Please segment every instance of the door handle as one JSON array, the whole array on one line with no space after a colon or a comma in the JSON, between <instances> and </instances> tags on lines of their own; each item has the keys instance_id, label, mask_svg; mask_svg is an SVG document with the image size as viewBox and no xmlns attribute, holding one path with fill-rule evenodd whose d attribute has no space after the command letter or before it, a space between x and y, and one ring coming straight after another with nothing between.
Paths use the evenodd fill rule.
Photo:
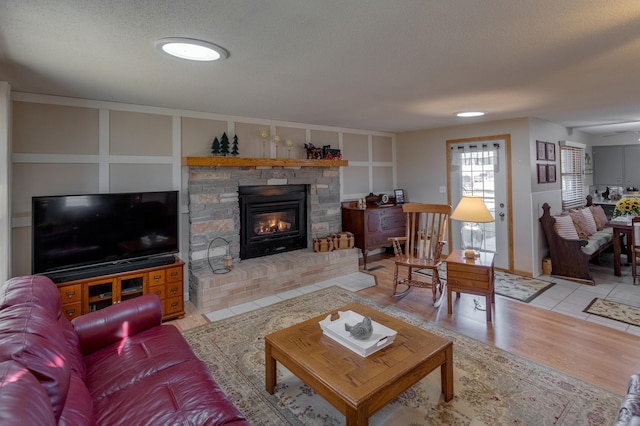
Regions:
<instances>
[{"instance_id":1,"label":"door handle","mask_svg":"<svg viewBox=\"0 0 640 426\"><path fill-rule=\"evenodd\" d=\"M502 211L501 213L499 213L500 218L503 219L504 219L505 215Z\"/></svg>"}]
</instances>

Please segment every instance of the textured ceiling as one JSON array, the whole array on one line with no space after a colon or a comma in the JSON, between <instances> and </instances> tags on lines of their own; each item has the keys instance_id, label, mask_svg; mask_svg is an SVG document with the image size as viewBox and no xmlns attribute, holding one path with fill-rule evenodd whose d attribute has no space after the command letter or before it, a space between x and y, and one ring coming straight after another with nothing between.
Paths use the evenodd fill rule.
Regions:
<instances>
[{"instance_id":1,"label":"textured ceiling","mask_svg":"<svg viewBox=\"0 0 640 426\"><path fill-rule=\"evenodd\" d=\"M209 112L282 121L394 132L447 126L465 122L452 116L457 110L484 110L488 115L473 122L522 117L535 117L593 133L640 129L640 1L636 0L426 0L321 0L223 0L219 1L139 0L58 0L54 1L0 0L0 80L9 82L15 91L56 95ZM204 39L227 48L231 57L219 63L192 63L163 55L154 46L157 39L176 36ZM623 122L628 124L599 128L592 125Z\"/></svg>"}]
</instances>

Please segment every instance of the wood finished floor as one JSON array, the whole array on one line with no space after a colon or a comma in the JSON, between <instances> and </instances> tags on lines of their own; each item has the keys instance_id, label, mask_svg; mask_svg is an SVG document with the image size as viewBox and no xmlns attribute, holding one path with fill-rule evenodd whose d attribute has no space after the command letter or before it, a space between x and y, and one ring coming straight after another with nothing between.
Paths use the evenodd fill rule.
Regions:
<instances>
[{"instance_id":1,"label":"wood finished floor","mask_svg":"<svg viewBox=\"0 0 640 426\"><path fill-rule=\"evenodd\" d=\"M454 299L453 315L447 315L446 299L439 309L432 307L431 289L414 289L401 299L391 297L394 266L393 258L385 254L368 256L368 271L360 270L375 275L377 285L358 292L388 305L394 306L470 337L553 368L621 395L626 393L627 381L630 375L640 372L640 337L607 327L497 296L493 316L493 323L487 323L485 312L474 309L474 300L477 296L462 294L459 299ZM189 302L185 303L186 318L169 322L184 330L206 323L208 319ZM484 304L484 297L479 300Z\"/></svg>"}]
</instances>

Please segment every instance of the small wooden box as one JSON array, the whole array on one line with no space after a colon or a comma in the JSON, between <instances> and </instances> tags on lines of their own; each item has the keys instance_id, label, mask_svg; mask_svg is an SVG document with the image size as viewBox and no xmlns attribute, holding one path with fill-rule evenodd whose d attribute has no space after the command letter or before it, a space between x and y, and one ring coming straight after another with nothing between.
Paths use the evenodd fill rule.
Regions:
<instances>
[{"instance_id":1,"label":"small wooden box","mask_svg":"<svg viewBox=\"0 0 640 426\"><path fill-rule=\"evenodd\" d=\"M337 233L333 233L329 236L333 239L333 246L335 250L345 249L349 249L354 247L354 238L353 233L349 232L341 232Z\"/></svg>"},{"instance_id":2,"label":"small wooden box","mask_svg":"<svg viewBox=\"0 0 640 426\"><path fill-rule=\"evenodd\" d=\"M334 248L333 242L331 238L329 237L316 237L318 238L313 238L313 248L314 252L329 252L333 250Z\"/></svg>"}]
</instances>

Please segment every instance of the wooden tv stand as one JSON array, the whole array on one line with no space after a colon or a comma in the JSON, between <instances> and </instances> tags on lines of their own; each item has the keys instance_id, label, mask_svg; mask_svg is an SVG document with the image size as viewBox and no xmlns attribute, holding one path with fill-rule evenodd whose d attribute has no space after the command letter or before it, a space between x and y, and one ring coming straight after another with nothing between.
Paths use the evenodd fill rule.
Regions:
<instances>
[{"instance_id":1,"label":"wooden tv stand","mask_svg":"<svg viewBox=\"0 0 640 426\"><path fill-rule=\"evenodd\" d=\"M184 262L176 257L174 263L153 267L63 282L57 284L62 299L62 311L69 320L81 315L101 309L128 299L151 293L158 294L162 301L163 309L163 321L178 318L184 317L183 279L183 272Z\"/></svg>"}]
</instances>

